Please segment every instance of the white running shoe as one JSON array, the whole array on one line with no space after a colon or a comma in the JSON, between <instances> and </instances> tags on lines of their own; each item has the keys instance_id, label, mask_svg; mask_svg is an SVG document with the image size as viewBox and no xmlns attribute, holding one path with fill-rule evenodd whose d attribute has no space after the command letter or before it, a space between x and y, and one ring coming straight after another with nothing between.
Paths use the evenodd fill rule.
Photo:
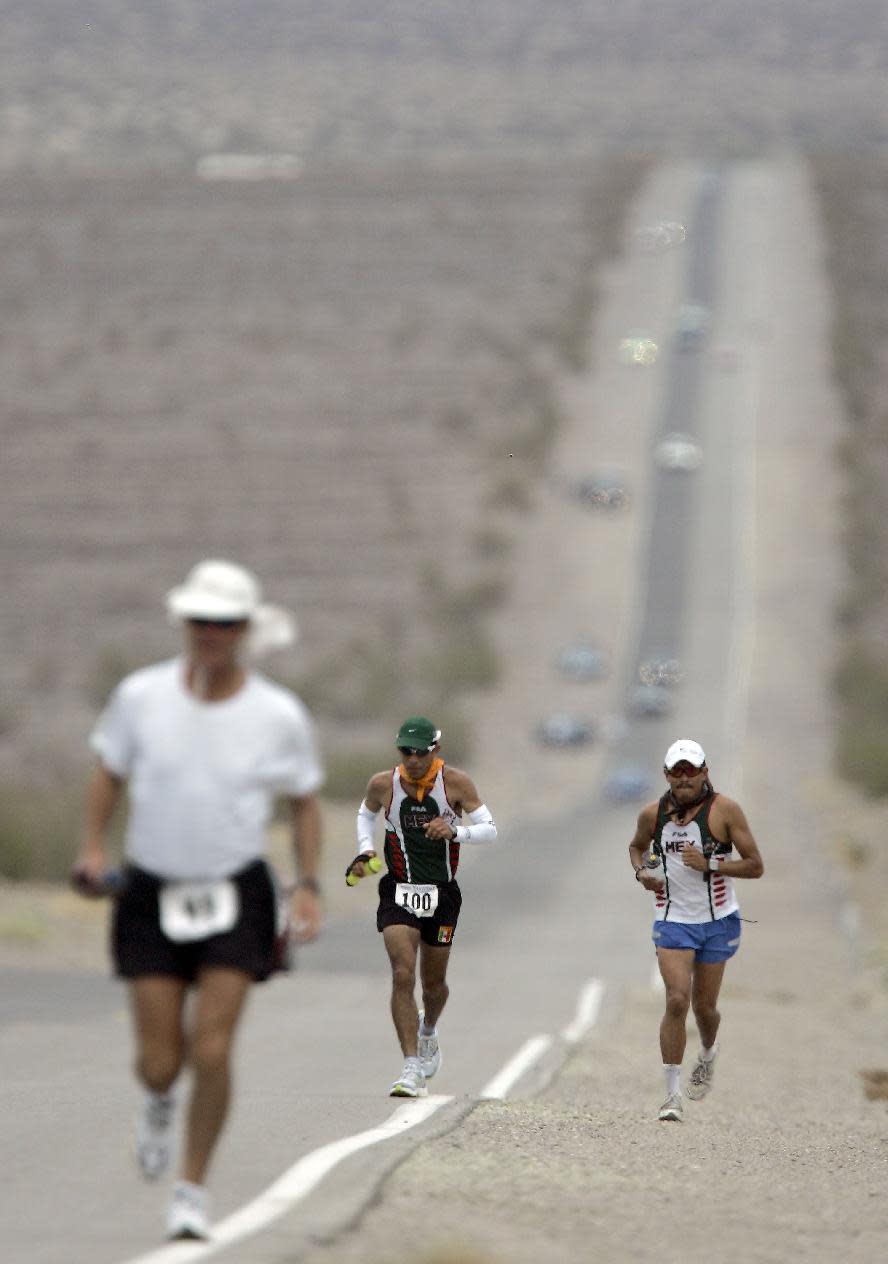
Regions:
<instances>
[{"instance_id":1,"label":"white running shoe","mask_svg":"<svg viewBox=\"0 0 888 1264\"><path fill-rule=\"evenodd\" d=\"M167 1236L169 1240L201 1240L209 1238L209 1199L206 1189L202 1186L184 1181L176 1181L167 1214Z\"/></svg>"},{"instance_id":2,"label":"white running shoe","mask_svg":"<svg viewBox=\"0 0 888 1264\"><path fill-rule=\"evenodd\" d=\"M420 1010L419 1017L418 1042L418 1055L424 1076L427 1080L433 1077L441 1067L442 1057L437 1035L423 1036L422 1031L424 1012Z\"/></svg>"},{"instance_id":3,"label":"white running shoe","mask_svg":"<svg viewBox=\"0 0 888 1264\"><path fill-rule=\"evenodd\" d=\"M402 1072L398 1079L392 1084L389 1095L395 1097L419 1098L427 1095L426 1078L423 1072L421 1064L418 1058L408 1058L405 1062Z\"/></svg>"},{"instance_id":4,"label":"white running shoe","mask_svg":"<svg viewBox=\"0 0 888 1264\"><path fill-rule=\"evenodd\" d=\"M143 1175L148 1180L156 1180L164 1174L171 1161L173 1149L173 1128L176 1102L173 1093L156 1093L148 1091L145 1095L142 1112L137 1122L136 1139L136 1158Z\"/></svg>"},{"instance_id":5,"label":"white running shoe","mask_svg":"<svg viewBox=\"0 0 888 1264\"><path fill-rule=\"evenodd\" d=\"M659 1111L658 1116L659 1121L667 1121L682 1122L683 1118L683 1107L680 1094L676 1093L672 1093L666 1099Z\"/></svg>"},{"instance_id":6,"label":"white running shoe","mask_svg":"<svg viewBox=\"0 0 888 1264\"><path fill-rule=\"evenodd\" d=\"M692 1100L700 1100L707 1094L712 1086L715 1062L718 1054L718 1045L716 1044L713 1050L713 1055L708 1061L703 1058L703 1050L698 1055L696 1063L691 1073L686 1092L687 1097Z\"/></svg>"}]
</instances>

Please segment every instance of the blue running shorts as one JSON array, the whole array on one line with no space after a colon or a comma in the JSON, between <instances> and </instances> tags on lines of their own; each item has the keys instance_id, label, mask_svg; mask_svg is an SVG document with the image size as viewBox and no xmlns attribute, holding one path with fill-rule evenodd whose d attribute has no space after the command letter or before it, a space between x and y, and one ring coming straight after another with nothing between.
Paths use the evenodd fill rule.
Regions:
<instances>
[{"instance_id":1,"label":"blue running shorts","mask_svg":"<svg viewBox=\"0 0 888 1264\"><path fill-rule=\"evenodd\" d=\"M656 948L694 950L696 961L707 963L725 961L733 956L739 946L741 935L740 913L735 911L721 919L697 924L690 924L658 920L654 922L652 938Z\"/></svg>"}]
</instances>

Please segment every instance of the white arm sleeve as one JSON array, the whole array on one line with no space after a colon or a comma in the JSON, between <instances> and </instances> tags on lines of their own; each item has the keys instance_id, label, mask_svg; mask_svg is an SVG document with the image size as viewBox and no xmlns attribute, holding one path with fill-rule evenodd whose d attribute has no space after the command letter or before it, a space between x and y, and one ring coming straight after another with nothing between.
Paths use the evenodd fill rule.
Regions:
<instances>
[{"instance_id":1,"label":"white arm sleeve","mask_svg":"<svg viewBox=\"0 0 888 1264\"><path fill-rule=\"evenodd\" d=\"M497 828L490 812L486 805L481 804L478 808L466 814L470 826L456 826L456 841L463 843L483 844L495 841L497 837Z\"/></svg>"},{"instance_id":2,"label":"white arm sleeve","mask_svg":"<svg viewBox=\"0 0 888 1264\"><path fill-rule=\"evenodd\" d=\"M363 800L357 812L356 825L358 848L359 855L369 852L375 851L374 836L375 821L378 813L370 810Z\"/></svg>"}]
</instances>

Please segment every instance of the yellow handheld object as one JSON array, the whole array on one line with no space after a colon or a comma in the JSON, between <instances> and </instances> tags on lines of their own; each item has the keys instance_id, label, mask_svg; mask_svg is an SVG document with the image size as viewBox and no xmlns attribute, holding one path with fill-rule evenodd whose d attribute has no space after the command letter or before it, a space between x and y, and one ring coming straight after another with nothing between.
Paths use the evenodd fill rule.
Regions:
<instances>
[{"instance_id":1,"label":"yellow handheld object","mask_svg":"<svg viewBox=\"0 0 888 1264\"><path fill-rule=\"evenodd\" d=\"M381 869L382 863L379 857L374 855L365 858L363 854L356 857L350 864L346 873L346 879L347 885L352 886L356 885L360 879L358 874L353 871L353 866L360 860L371 873L378 873Z\"/></svg>"}]
</instances>

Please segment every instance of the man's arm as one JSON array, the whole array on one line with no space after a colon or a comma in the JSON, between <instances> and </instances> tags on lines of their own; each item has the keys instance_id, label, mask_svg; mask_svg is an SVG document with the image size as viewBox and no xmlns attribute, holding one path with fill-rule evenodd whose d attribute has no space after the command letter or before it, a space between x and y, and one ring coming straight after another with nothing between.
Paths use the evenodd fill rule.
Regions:
<instances>
[{"instance_id":1,"label":"man's arm","mask_svg":"<svg viewBox=\"0 0 888 1264\"><path fill-rule=\"evenodd\" d=\"M445 841L454 837L460 842L481 844L495 841L497 836L496 826L491 813L481 799L472 779L463 771L449 767L444 774L447 797L457 811L467 816L469 824L456 826L443 817L434 818L426 827L426 836L431 839Z\"/></svg>"},{"instance_id":2,"label":"man's arm","mask_svg":"<svg viewBox=\"0 0 888 1264\"><path fill-rule=\"evenodd\" d=\"M742 859L734 861L721 861L720 870L728 876L754 879L762 877L764 870L764 865L757 845L740 804L728 799L725 803L726 812L725 819L728 838Z\"/></svg>"},{"instance_id":3,"label":"man's arm","mask_svg":"<svg viewBox=\"0 0 888 1264\"><path fill-rule=\"evenodd\" d=\"M294 894L294 936L298 942L308 942L317 936L321 927L321 914L319 872L322 833L319 801L314 794L291 798L293 845L297 876L296 888Z\"/></svg>"},{"instance_id":4,"label":"man's arm","mask_svg":"<svg viewBox=\"0 0 888 1264\"><path fill-rule=\"evenodd\" d=\"M125 781L98 762L89 780L87 788L85 825L82 843L73 867L72 876L82 887L98 884L106 867L106 840L107 830L121 796Z\"/></svg>"},{"instance_id":5,"label":"man's arm","mask_svg":"<svg viewBox=\"0 0 888 1264\"><path fill-rule=\"evenodd\" d=\"M356 821L357 843L357 851L355 859L349 867L346 874L353 873L359 879L364 877L370 871L359 857L364 856L370 857L376 855L373 833L378 812L383 808L388 806L387 795L390 773L382 772L374 775L370 780L363 800L358 810Z\"/></svg>"},{"instance_id":6,"label":"man's arm","mask_svg":"<svg viewBox=\"0 0 888 1264\"><path fill-rule=\"evenodd\" d=\"M654 836L657 816L657 802L646 806L640 813L637 819L636 831L629 845L629 856L638 881L645 889L655 891L663 887L663 879L649 874L644 867L644 858L649 849Z\"/></svg>"},{"instance_id":7,"label":"man's arm","mask_svg":"<svg viewBox=\"0 0 888 1264\"><path fill-rule=\"evenodd\" d=\"M719 804L720 810L718 824L711 822L714 832L718 834L724 833L740 856L738 860L718 859L718 871L728 877L755 879L763 876L764 868L762 858L743 811L739 804L721 795ZM702 872L708 868L708 859L696 848L685 848L682 853L682 859L685 864Z\"/></svg>"}]
</instances>

